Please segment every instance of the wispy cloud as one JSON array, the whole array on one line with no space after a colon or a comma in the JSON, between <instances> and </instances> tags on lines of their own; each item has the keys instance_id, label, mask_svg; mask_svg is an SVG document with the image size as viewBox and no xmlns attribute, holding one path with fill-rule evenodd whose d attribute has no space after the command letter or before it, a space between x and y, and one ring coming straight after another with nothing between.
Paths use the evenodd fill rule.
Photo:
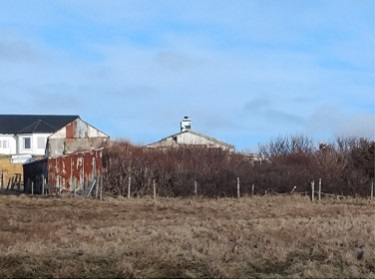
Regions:
<instances>
[{"instance_id":1,"label":"wispy cloud","mask_svg":"<svg viewBox=\"0 0 375 280\"><path fill-rule=\"evenodd\" d=\"M1 1L0 18L0 112L9 113L65 112L81 114L114 137L124 137L147 143L176 131L181 117L188 114L194 121L193 126L200 132L231 142L239 148L255 148L259 141L284 133L304 133L318 137L333 137L339 133L363 135L370 131L374 116L374 4L372 0L304 1L288 0L284 1L242 0L231 2L225 0L135 1L64 0L35 2L23 0Z\"/></svg>"},{"instance_id":2,"label":"wispy cloud","mask_svg":"<svg viewBox=\"0 0 375 280\"><path fill-rule=\"evenodd\" d=\"M14 63L37 62L44 57L36 45L32 41L22 38L18 32L12 28L1 29L0 25L0 60L3 63L9 62L10 63Z\"/></svg>"},{"instance_id":3,"label":"wispy cloud","mask_svg":"<svg viewBox=\"0 0 375 280\"><path fill-rule=\"evenodd\" d=\"M244 110L251 118L266 122L267 123L272 123L274 125L291 126L289 125L297 126L301 125L305 122L303 118L297 114L292 113L290 109L288 112L275 108L277 104L273 104L271 98L260 97L252 100L246 103L244 107Z\"/></svg>"}]
</instances>

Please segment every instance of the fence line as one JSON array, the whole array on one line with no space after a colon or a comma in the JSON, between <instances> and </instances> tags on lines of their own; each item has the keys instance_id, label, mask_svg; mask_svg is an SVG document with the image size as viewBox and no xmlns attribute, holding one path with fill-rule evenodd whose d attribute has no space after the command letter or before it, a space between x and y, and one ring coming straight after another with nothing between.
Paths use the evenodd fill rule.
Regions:
<instances>
[{"instance_id":1,"label":"fence line","mask_svg":"<svg viewBox=\"0 0 375 280\"><path fill-rule=\"evenodd\" d=\"M255 194L255 184L247 182L248 183L241 182L240 177L236 177L235 190L225 189L225 191L230 191L230 193L223 192L218 196L233 196L239 199L247 194L253 197ZM103 176L100 174L92 180L89 186L89 192L84 191L83 196L93 197L97 199L103 199L103 195L111 195L106 193L103 184ZM334 197L338 199L352 196L350 194L345 196L342 194L328 193L322 191L322 179L319 177L318 184L318 191L315 187L315 180L311 180L311 201L315 203L315 192L317 195L317 199L320 203L322 196L327 197ZM41 181L42 185L38 188L35 187L35 182L32 181L28 183L31 187L31 195L38 194L45 195L50 193L51 188L56 188L47 184L46 180L42 175ZM157 197L157 181L155 177L151 182L149 182L152 187L152 196L155 200ZM127 182L127 197L131 198L132 182L132 177L129 176ZM290 192L285 192L285 194L303 194L307 195L309 191L298 191L297 186L294 186ZM374 181L372 181L370 187L369 194L367 191L367 198L370 197L370 201L374 199ZM193 180L193 195L198 196L198 180ZM281 193L277 193L272 189L266 189L262 187L265 191L265 195L272 194L283 194ZM78 189L74 185L74 189L70 191L74 198L77 194ZM160 192L161 196L166 195L161 187ZM204 197L204 184L200 192ZM139 195L144 195L137 190L133 190ZM215 196L215 194L205 192L210 196ZM82 196L82 188L78 194ZM121 181L126 185L126 179ZM125 190L119 194L125 195ZM247 187L242 187L247 183ZM306 188L305 184L302 188Z\"/></svg>"}]
</instances>

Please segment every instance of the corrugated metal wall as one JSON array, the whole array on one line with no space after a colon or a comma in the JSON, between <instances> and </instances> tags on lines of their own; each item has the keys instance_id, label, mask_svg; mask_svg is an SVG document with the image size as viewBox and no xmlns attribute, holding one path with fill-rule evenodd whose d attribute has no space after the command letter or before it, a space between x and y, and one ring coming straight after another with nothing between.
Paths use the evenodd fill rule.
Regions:
<instances>
[{"instance_id":1,"label":"corrugated metal wall","mask_svg":"<svg viewBox=\"0 0 375 280\"><path fill-rule=\"evenodd\" d=\"M42 192L42 178L46 178L48 185L57 187L61 190L70 191L82 189L84 190L89 188L92 182L101 174L102 168L102 149L98 150L94 150L87 152L77 152L73 154L62 156L54 157L33 162L24 165L24 171L25 193L31 193L31 182L34 182L34 193L37 194Z\"/></svg>"},{"instance_id":2,"label":"corrugated metal wall","mask_svg":"<svg viewBox=\"0 0 375 280\"><path fill-rule=\"evenodd\" d=\"M95 150L90 152L79 152L69 155L56 157L48 159L48 184L54 186L58 187L67 191L72 191L75 189L83 189L88 188L91 182L101 173L102 167L102 150Z\"/></svg>"}]
</instances>

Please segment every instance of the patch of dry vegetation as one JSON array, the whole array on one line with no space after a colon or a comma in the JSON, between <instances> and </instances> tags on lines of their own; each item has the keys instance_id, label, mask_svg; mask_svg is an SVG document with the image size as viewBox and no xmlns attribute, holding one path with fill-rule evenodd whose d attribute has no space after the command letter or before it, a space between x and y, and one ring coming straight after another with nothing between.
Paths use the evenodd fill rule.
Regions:
<instances>
[{"instance_id":1,"label":"patch of dry vegetation","mask_svg":"<svg viewBox=\"0 0 375 280\"><path fill-rule=\"evenodd\" d=\"M375 278L375 261L374 202L357 199L337 201L324 200L319 204L312 204L307 198L286 196L243 198L239 200L226 198L216 199L171 199L161 198L156 201L146 198L141 199L109 198L103 201L74 198L51 198L2 195L0 199L0 278L181 278L251 278L255 277L268 278Z\"/></svg>"},{"instance_id":2,"label":"patch of dry vegetation","mask_svg":"<svg viewBox=\"0 0 375 280\"><path fill-rule=\"evenodd\" d=\"M0 175L3 171L4 173L4 183L6 188L9 179L12 178L13 175L17 173L23 174L23 168L22 164L13 164L12 165L10 156L0 156ZM0 183L1 185L1 181Z\"/></svg>"}]
</instances>

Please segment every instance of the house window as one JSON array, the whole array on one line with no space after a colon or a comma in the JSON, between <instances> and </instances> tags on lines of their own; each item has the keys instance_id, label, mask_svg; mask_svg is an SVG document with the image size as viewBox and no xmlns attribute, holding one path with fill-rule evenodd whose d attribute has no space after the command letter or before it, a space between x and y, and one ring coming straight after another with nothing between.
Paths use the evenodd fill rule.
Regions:
<instances>
[{"instance_id":1,"label":"house window","mask_svg":"<svg viewBox=\"0 0 375 280\"><path fill-rule=\"evenodd\" d=\"M40 149L45 149L46 145L46 138L44 137L38 137L37 140L37 148Z\"/></svg>"},{"instance_id":2,"label":"house window","mask_svg":"<svg viewBox=\"0 0 375 280\"><path fill-rule=\"evenodd\" d=\"M23 148L26 149L31 149L31 138L29 137L24 137L23 140L23 145L24 143Z\"/></svg>"},{"instance_id":3,"label":"house window","mask_svg":"<svg viewBox=\"0 0 375 280\"><path fill-rule=\"evenodd\" d=\"M3 141L2 145L3 149L7 149L8 147L8 140L3 140L2 143ZM0 142L0 148L1 146L1 140Z\"/></svg>"}]
</instances>

